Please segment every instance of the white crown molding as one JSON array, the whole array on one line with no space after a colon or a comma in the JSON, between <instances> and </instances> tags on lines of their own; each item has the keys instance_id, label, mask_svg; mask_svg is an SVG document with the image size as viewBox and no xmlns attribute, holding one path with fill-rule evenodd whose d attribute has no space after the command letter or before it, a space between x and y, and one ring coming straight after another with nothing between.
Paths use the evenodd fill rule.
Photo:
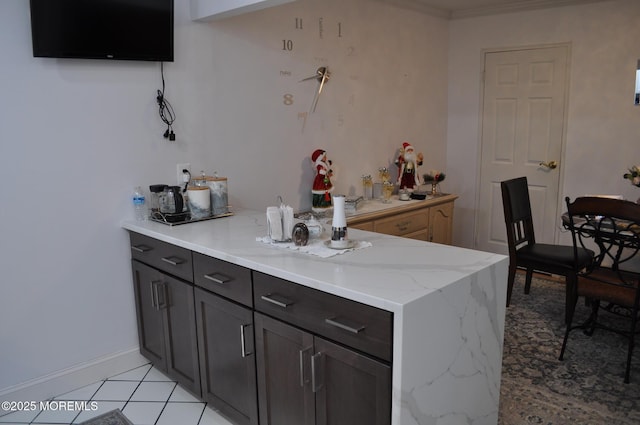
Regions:
<instances>
[{"instance_id":1,"label":"white crown molding","mask_svg":"<svg viewBox=\"0 0 640 425\"><path fill-rule=\"evenodd\" d=\"M490 6L466 8L451 12L451 19L458 19L479 16L493 15L497 14L510 13L540 9L577 5L600 2L609 0L522 0L516 2L506 3Z\"/></svg>"},{"instance_id":2,"label":"white crown molding","mask_svg":"<svg viewBox=\"0 0 640 425\"><path fill-rule=\"evenodd\" d=\"M454 10L445 9L429 5L429 0L375 0L399 7L420 12L434 16L447 19L459 19L473 17L525 11L549 8L600 2L610 0L520 0L507 3L485 6L471 7Z\"/></svg>"},{"instance_id":3,"label":"white crown molding","mask_svg":"<svg viewBox=\"0 0 640 425\"><path fill-rule=\"evenodd\" d=\"M449 10L436 7L425 4L422 0L374 0L376 1L392 5L401 8L415 11L442 18L447 19L452 19L452 12Z\"/></svg>"}]
</instances>

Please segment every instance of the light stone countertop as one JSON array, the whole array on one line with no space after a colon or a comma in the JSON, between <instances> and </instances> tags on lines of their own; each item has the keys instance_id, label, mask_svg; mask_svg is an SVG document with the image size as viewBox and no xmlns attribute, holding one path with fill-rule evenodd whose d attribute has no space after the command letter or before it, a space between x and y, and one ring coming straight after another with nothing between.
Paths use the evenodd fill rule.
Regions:
<instances>
[{"instance_id":1,"label":"light stone countertop","mask_svg":"<svg viewBox=\"0 0 640 425\"><path fill-rule=\"evenodd\" d=\"M150 221L127 221L122 223L123 228L213 257L313 288L394 312L405 305L504 259L501 255L351 229L349 233L350 239L371 242L373 246L326 258L276 247L257 241L256 237L267 236L266 214L243 209L232 216L175 226L170 226ZM328 238L330 226L325 223L324 238ZM396 200L397 204L406 204Z\"/></svg>"}]
</instances>

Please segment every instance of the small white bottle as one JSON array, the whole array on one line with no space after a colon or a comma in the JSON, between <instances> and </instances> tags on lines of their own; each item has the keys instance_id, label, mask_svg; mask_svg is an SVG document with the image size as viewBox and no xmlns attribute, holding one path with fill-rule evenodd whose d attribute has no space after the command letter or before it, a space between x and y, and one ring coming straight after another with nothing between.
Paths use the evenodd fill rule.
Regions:
<instances>
[{"instance_id":1,"label":"small white bottle","mask_svg":"<svg viewBox=\"0 0 640 425\"><path fill-rule=\"evenodd\" d=\"M135 219L138 221L143 221L147 219L147 213L145 203L145 196L143 191L141 187L137 186L134 190L133 197L133 202L135 214Z\"/></svg>"}]
</instances>

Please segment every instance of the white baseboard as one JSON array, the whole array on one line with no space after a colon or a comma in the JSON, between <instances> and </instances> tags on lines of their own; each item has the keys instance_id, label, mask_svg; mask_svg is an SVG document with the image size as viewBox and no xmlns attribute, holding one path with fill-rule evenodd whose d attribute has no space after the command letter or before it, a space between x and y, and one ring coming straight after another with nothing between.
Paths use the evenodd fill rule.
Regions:
<instances>
[{"instance_id":1,"label":"white baseboard","mask_svg":"<svg viewBox=\"0 0 640 425\"><path fill-rule=\"evenodd\" d=\"M139 353L139 346L125 351L119 352L65 369L16 385L0 390L0 401L43 401L53 397L127 371L143 365L150 362Z\"/></svg>"}]
</instances>

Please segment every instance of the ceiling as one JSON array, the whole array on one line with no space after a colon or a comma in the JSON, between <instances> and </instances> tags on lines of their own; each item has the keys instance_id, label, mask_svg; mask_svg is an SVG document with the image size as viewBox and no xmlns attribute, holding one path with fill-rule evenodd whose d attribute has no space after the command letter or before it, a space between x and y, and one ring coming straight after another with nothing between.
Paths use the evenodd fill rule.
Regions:
<instances>
[{"instance_id":1,"label":"ceiling","mask_svg":"<svg viewBox=\"0 0 640 425\"><path fill-rule=\"evenodd\" d=\"M468 17L521 11L590 3L609 0L381 0L388 3L392 3L398 6L420 11L430 14L450 19L458 19Z\"/></svg>"}]
</instances>

